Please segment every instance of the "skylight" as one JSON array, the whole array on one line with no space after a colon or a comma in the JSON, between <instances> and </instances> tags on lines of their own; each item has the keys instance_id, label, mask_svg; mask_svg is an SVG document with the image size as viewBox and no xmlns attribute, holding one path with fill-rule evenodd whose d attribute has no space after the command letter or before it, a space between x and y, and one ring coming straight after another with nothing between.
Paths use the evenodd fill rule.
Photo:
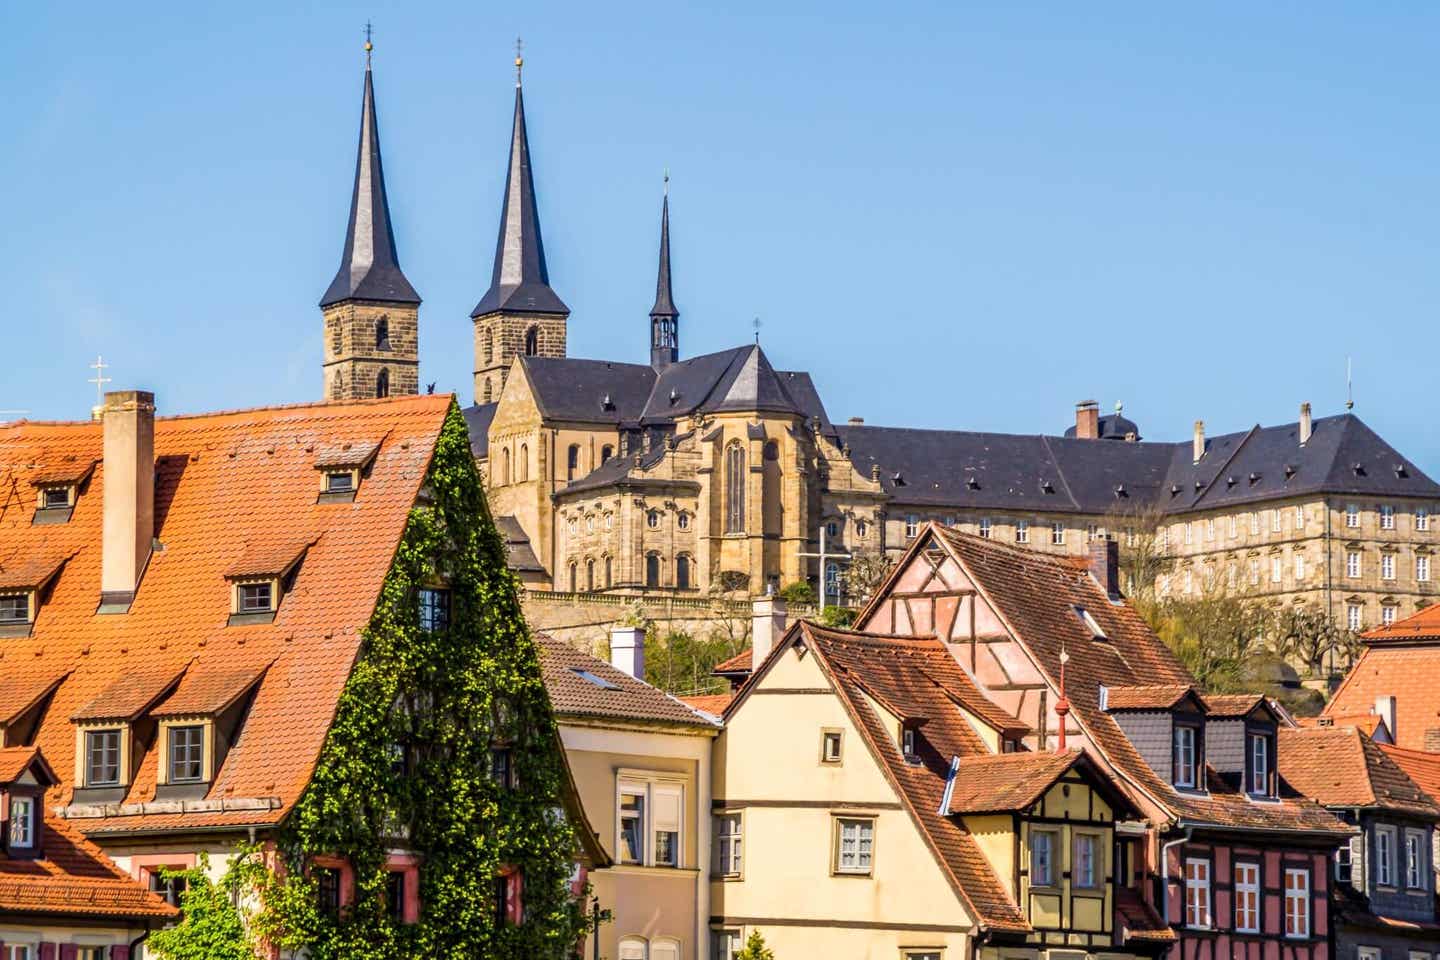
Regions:
<instances>
[{"instance_id":1,"label":"skylight","mask_svg":"<svg viewBox=\"0 0 1440 960\"><path fill-rule=\"evenodd\" d=\"M609 690L620 690L619 686L601 677L581 668L571 668L573 673L590 683L599 688Z\"/></svg>"},{"instance_id":2,"label":"skylight","mask_svg":"<svg viewBox=\"0 0 1440 960\"><path fill-rule=\"evenodd\" d=\"M1088 611L1084 607L1076 605L1074 610L1091 634L1093 639L1098 640L1109 640L1098 623Z\"/></svg>"}]
</instances>

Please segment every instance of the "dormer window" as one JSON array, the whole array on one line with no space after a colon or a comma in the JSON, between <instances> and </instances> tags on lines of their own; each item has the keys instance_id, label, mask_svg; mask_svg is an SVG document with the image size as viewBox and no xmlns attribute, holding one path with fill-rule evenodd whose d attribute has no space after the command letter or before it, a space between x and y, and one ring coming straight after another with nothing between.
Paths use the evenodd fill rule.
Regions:
<instances>
[{"instance_id":1,"label":"dormer window","mask_svg":"<svg viewBox=\"0 0 1440 960\"><path fill-rule=\"evenodd\" d=\"M1246 790L1252 797L1275 797L1274 764L1274 734L1262 732L1249 732L1247 736L1246 765Z\"/></svg>"},{"instance_id":2,"label":"dormer window","mask_svg":"<svg viewBox=\"0 0 1440 960\"><path fill-rule=\"evenodd\" d=\"M42 489L40 495L40 509L45 510L57 510L66 509L73 506L74 487L70 486L49 486Z\"/></svg>"},{"instance_id":3,"label":"dormer window","mask_svg":"<svg viewBox=\"0 0 1440 960\"><path fill-rule=\"evenodd\" d=\"M324 492L328 494L338 494L353 493L357 486L355 471L345 470L331 470L324 473Z\"/></svg>"},{"instance_id":4,"label":"dormer window","mask_svg":"<svg viewBox=\"0 0 1440 960\"><path fill-rule=\"evenodd\" d=\"M0 783L0 791L5 798L3 808L3 831L0 836L4 841L4 851L11 859L33 859L43 856L41 823L43 816L43 798L46 790L58 783L58 779L37 747L13 747L0 749L10 779Z\"/></svg>"},{"instance_id":5,"label":"dormer window","mask_svg":"<svg viewBox=\"0 0 1440 960\"><path fill-rule=\"evenodd\" d=\"M377 454L380 446L378 442L347 442L321 450L317 453L315 467L321 474L319 502L324 503L353 502L364 475Z\"/></svg>"},{"instance_id":6,"label":"dormer window","mask_svg":"<svg viewBox=\"0 0 1440 960\"><path fill-rule=\"evenodd\" d=\"M273 612L274 608L273 602L274 598L273 582L268 581L253 583L243 583L237 585L237 612L241 614L249 614Z\"/></svg>"},{"instance_id":7,"label":"dormer window","mask_svg":"<svg viewBox=\"0 0 1440 960\"><path fill-rule=\"evenodd\" d=\"M52 555L0 562L0 637L27 636L37 617L43 593L69 557Z\"/></svg>"},{"instance_id":8,"label":"dormer window","mask_svg":"<svg viewBox=\"0 0 1440 960\"><path fill-rule=\"evenodd\" d=\"M907 762L918 762L918 758L916 754L916 730L912 727L907 726L902 729L901 741L902 753Z\"/></svg>"},{"instance_id":9,"label":"dormer window","mask_svg":"<svg viewBox=\"0 0 1440 960\"><path fill-rule=\"evenodd\" d=\"M1197 788L1200 765L1200 736L1198 727L1188 724L1176 723L1173 729L1173 774L1172 781L1175 786L1186 789L1193 789Z\"/></svg>"},{"instance_id":10,"label":"dormer window","mask_svg":"<svg viewBox=\"0 0 1440 960\"><path fill-rule=\"evenodd\" d=\"M8 843L10 848L33 849L35 842L35 801L33 797L25 796L12 796L10 800Z\"/></svg>"},{"instance_id":11,"label":"dormer window","mask_svg":"<svg viewBox=\"0 0 1440 960\"><path fill-rule=\"evenodd\" d=\"M94 460L80 460L73 457L41 469L30 481L36 489L36 510L32 522L37 525L64 523L69 520L77 502L80 487L89 477L95 466Z\"/></svg>"},{"instance_id":12,"label":"dormer window","mask_svg":"<svg viewBox=\"0 0 1440 960\"><path fill-rule=\"evenodd\" d=\"M85 731L85 787L107 787L121 785L122 729L100 729Z\"/></svg>"},{"instance_id":13,"label":"dormer window","mask_svg":"<svg viewBox=\"0 0 1440 960\"><path fill-rule=\"evenodd\" d=\"M203 725L170 726L167 731L168 764L169 782L173 784L201 782L205 780L205 729Z\"/></svg>"},{"instance_id":14,"label":"dormer window","mask_svg":"<svg viewBox=\"0 0 1440 960\"><path fill-rule=\"evenodd\" d=\"M231 586L230 626L273 622L285 593L291 588L299 566L307 550L315 543L315 538L303 537L299 539L249 542L242 556L224 573Z\"/></svg>"},{"instance_id":15,"label":"dormer window","mask_svg":"<svg viewBox=\"0 0 1440 960\"><path fill-rule=\"evenodd\" d=\"M31 621L30 608L30 593L8 593L0 594L0 625L8 625L27 624Z\"/></svg>"}]
</instances>

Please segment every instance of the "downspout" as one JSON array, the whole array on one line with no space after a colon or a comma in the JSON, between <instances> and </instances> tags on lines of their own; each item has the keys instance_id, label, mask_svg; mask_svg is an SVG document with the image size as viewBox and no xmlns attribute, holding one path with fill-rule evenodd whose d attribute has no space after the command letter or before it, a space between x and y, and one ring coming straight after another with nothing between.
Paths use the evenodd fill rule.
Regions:
<instances>
[{"instance_id":1,"label":"downspout","mask_svg":"<svg viewBox=\"0 0 1440 960\"><path fill-rule=\"evenodd\" d=\"M151 931L148 922L146 927L141 934L129 942L128 950L131 957L136 956L138 948L147 940Z\"/></svg>"},{"instance_id":2,"label":"downspout","mask_svg":"<svg viewBox=\"0 0 1440 960\"><path fill-rule=\"evenodd\" d=\"M1168 908L1169 900L1169 878L1168 853L1170 849L1190 841L1193 831L1193 826L1187 825L1183 828L1182 836L1174 840L1160 844L1162 891L1162 896L1160 900L1162 921L1169 927L1170 921Z\"/></svg>"}]
</instances>

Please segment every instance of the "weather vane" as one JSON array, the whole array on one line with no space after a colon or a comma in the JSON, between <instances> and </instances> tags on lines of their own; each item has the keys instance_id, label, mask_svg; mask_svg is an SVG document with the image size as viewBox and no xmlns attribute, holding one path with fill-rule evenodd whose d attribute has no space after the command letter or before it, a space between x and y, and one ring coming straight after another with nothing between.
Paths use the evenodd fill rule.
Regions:
<instances>
[{"instance_id":1,"label":"weather vane","mask_svg":"<svg viewBox=\"0 0 1440 960\"><path fill-rule=\"evenodd\" d=\"M366 53L367 68L369 68L371 61L371 54L373 50L372 33L372 25L368 18L365 27L365 40L364 49Z\"/></svg>"},{"instance_id":2,"label":"weather vane","mask_svg":"<svg viewBox=\"0 0 1440 960\"><path fill-rule=\"evenodd\" d=\"M102 372L110 366L103 362L103 357L98 355L96 362L90 365L90 368L96 371L96 376L87 381L96 385L97 395L97 406L103 406L104 400L104 385L111 382L113 378L105 377Z\"/></svg>"},{"instance_id":3,"label":"weather vane","mask_svg":"<svg viewBox=\"0 0 1440 960\"><path fill-rule=\"evenodd\" d=\"M755 343L758 345L760 341L760 331L762 324L761 320L757 315L752 322L752 325L754 329L754 333Z\"/></svg>"},{"instance_id":4,"label":"weather vane","mask_svg":"<svg viewBox=\"0 0 1440 960\"><path fill-rule=\"evenodd\" d=\"M521 78L523 66L523 39L517 35L515 46L516 52L514 63L516 71L516 82L517 88L521 86Z\"/></svg>"}]
</instances>

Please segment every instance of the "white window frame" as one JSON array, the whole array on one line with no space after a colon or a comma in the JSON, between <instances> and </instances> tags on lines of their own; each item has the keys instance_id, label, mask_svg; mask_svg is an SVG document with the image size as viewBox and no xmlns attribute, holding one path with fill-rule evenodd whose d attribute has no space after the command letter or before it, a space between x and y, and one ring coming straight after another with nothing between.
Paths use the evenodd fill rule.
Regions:
<instances>
[{"instance_id":1,"label":"white window frame","mask_svg":"<svg viewBox=\"0 0 1440 960\"><path fill-rule=\"evenodd\" d=\"M1363 624L1363 608L1358 604L1347 604L1347 628L1353 632L1360 630Z\"/></svg>"},{"instance_id":2,"label":"white window frame","mask_svg":"<svg viewBox=\"0 0 1440 960\"><path fill-rule=\"evenodd\" d=\"M1206 530L1205 539L1208 541L1214 541L1215 537L1215 519L1212 517L1206 519Z\"/></svg>"},{"instance_id":3,"label":"white window frame","mask_svg":"<svg viewBox=\"0 0 1440 960\"><path fill-rule=\"evenodd\" d=\"M833 874L847 876L873 876L875 856L875 839L877 818L870 816L847 815L834 817L834 850L832 860ZM851 824L855 827L853 863L847 864L845 851L846 831ZM863 848L868 840L868 851ZM868 862L863 861L868 853Z\"/></svg>"},{"instance_id":4,"label":"white window frame","mask_svg":"<svg viewBox=\"0 0 1440 960\"><path fill-rule=\"evenodd\" d=\"M1380 506L1379 510L1380 520L1380 528L1383 530L1393 530L1396 528L1395 517L1395 509L1393 505L1384 504Z\"/></svg>"},{"instance_id":5,"label":"white window frame","mask_svg":"<svg viewBox=\"0 0 1440 960\"><path fill-rule=\"evenodd\" d=\"M979 519L978 530L978 535L983 538L989 539L992 535L992 520L988 517L983 517Z\"/></svg>"},{"instance_id":6,"label":"white window frame","mask_svg":"<svg viewBox=\"0 0 1440 960\"><path fill-rule=\"evenodd\" d=\"M1430 559L1428 555L1421 554L1416 556L1415 561L1415 578L1417 582L1426 582L1430 581Z\"/></svg>"},{"instance_id":7,"label":"white window frame","mask_svg":"<svg viewBox=\"0 0 1440 960\"><path fill-rule=\"evenodd\" d=\"M1309 870L1300 868L1287 868L1284 873L1284 888L1283 892L1284 912L1284 934L1287 939L1308 939L1311 935L1312 917L1311 879ZM1293 890L1290 884L1291 878L1303 878L1303 887L1298 887ZM1303 919L1303 928L1291 930L1292 919ZM1297 913L1292 915L1292 904L1298 904L1302 909Z\"/></svg>"},{"instance_id":8,"label":"white window frame","mask_svg":"<svg viewBox=\"0 0 1440 960\"><path fill-rule=\"evenodd\" d=\"M743 811L735 810L727 810L715 813L714 824L716 850L715 855L715 876L725 879L743 879L743 866L744 820ZM729 828L733 821L733 829Z\"/></svg>"},{"instance_id":9,"label":"white window frame","mask_svg":"<svg viewBox=\"0 0 1440 960\"><path fill-rule=\"evenodd\" d=\"M1358 551L1349 551L1346 555L1346 577L1350 579L1356 579L1361 577L1363 568L1362 561L1362 554Z\"/></svg>"},{"instance_id":10,"label":"white window frame","mask_svg":"<svg viewBox=\"0 0 1440 960\"><path fill-rule=\"evenodd\" d=\"M1282 511L1278 508L1271 511L1272 515L1272 519L1271 528L1272 532L1278 533L1282 532Z\"/></svg>"},{"instance_id":11,"label":"white window frame","mask_svg":"<svg viewBox=\"0 0 1440 960\"><path fill-rule=\"evenodd\" d=\"M1065 527L1063 522L1056 521L1051 523L1051 545L1064 545L1065 541Z\"/></svg>"},{"instance_id":12,"label":"white window frame","mask_svg":"<svg viewBox=\"0 0 1440 960\"><path fill-rule=\"evenodd\" d=\"M821 741L821 762L827 764L839 764L843 762L843 731L836 729L823 729Z\"/></svg>"},{"instance_id":13,"label":"white window frame","mask_svg":"<svg viewBox=\"0 0 1440 960\"><path fill-rule=\"evenodd\" d=\"M1305 559L1303 554L1296 553L1293 558L1294 564L1294 570L1293 571L1295 580L1300 581L1304 580L1305 576Z\"/></svg>"},{"instance_id":14,"label":"white window frame","mask_svg":"<svg viewBox=\"0 0 1440 960\"><path fill-rule=\"evenodd\" d=\"M1296 505L1294 509L1294 526L1296 530L1304 529L1305 524L1305 516L1304 507L1300 505Z\"/></svg>"},{"instance_id":15,"label":"white window frame","mask_svg":"<svg viewBox=\"0 0 1440 960\"><path fill-rule=\"evenodd\" d=\"M907 514L904 519L904 535L907 539L915 537L918 533L919 517L915 514Z\"/></svg>"},{"instance_id":16,"label":"white window frame","mask_svg":"<svg viewBox=\"0 0 1440 960\"><path fill-rule=\"evenodd\" d=\"M1381 619L1382 625L1389 625L1394 623L1397 618L1397 608L1392 604L1386 604L1381 606Z\"/></svg>"},{"instance_id":17,"label":"white window frame","mask_svg":"<svg viewBox=\"0 0 1440 960\"><path fill-rule=\"evenodd\" d=\"M1058 872L1055 857L1060 844L1060 831L1052 829L1030 829L1029 834L1029 877L1031 886L1049 888L1058 886ZM1044 853L1045 876L1043 881L1037 878L1041 875L1040 869L1042 845ZM1038 841L1043 837L1043 845Z\"/></svg>"},{"instance_id":18,"label":"white window frame","mask_svg":"<svg viewBox=\"0 0 1440 960\"><path fill-rule=\"evenodd\" d=\"M1352 503L1345 506L1345 524L1346 528L1357 529L1360 527L1360 513L1358 505Z\"/></svg>"},{"instance_id":19,"label":"white window frame","mask_svg":"<svg viewBox=\"0 0 1440 960\"><path fill-rule=\"evenodd\" d=\"M1425 532L1429 530L1429 510L1425 507L1416 507L1414 514L1415 531L1419 532Z\"/></svg>"},{"instance_id":20,"label":"white window frame","mask_svg":"<svg viewBox=\"0 0 1440 960\"><path fill-rule=\"evenodd\" d=\"M1260 578L1259 563L1258 558L1251 557L1248 564L1249 582L1252 586L1258 585Z\"/></svg>"},{"instance_id":21,"label":"white window frame","mask_svg":"<svg viewBox=\"0 0 1440 960\"><path fill-rule=\"evenodd\" d=\"M1228 539L1234 539L1238 536L1237 521L1237 517L1232 513L1228 518Z\"/></svg>"},{"instance_id":22,"label":"white window frame","mask_svg":"<svg viewBox=\"0 0 1440 960\"><path fill-rule=\"evenodd\" d=\"M1394 826L1382 825L1376 827L1375 860L1375 885L1393 888L1397 887L1396 868L1396 856L1398 845L1397 833Z\"/></svg>"},{"instance_id":23,"label":"white window frame","mask_svg":"<svg viewBox=\"0 0 1440 960\"><path fill-rule=\"evenodd\" d=\"M736 928L720 928L712 931L711 941L712 943L711 960L732 960L744 947L744 939L743 930Z\"/></svg>"},{"instance_id":24,"label":"white window frame","mask_svg":"<svg viewBox=\"0 0 1440 960\"><path fill-rule=\"evenodd\" d=\"M1247 734L1247 758L1251 780L1249 793L1255 796L1269 796L1270 775L1269 738L1263 734Z\"/></svg>"},{"instance_id":25,"label":"white window frame","mask_svg":"<svg viewBox=\"0 0 1440 960\"><path fill-rule=\"evenodd\" d=\"M1234 865L1234 891L1235 915L1234 919L1235 931L1241 933L1259 933L1261 904L1260 865L1252 861L1236 861ZM1250 900L1246 909L1246 899Z\"/></svg>"},{"instance_id":26,"label":"white window frame","mask_svg":"<svg viewBox=\"0 0 1440 960\"><path fill-rule=\"evenodd\" d=\"M643 937L633 936L627 936L620 939L617 945L617 952L618 960L648 960L648 943Z\"/></svg>"},{"instance_id":27,"label":"white window frame","mask_svg":"<svg viewBox=\"0 0 1440 960\"><path fill-rule=\"evenodd\" d=\"M1424 831L1406 828L1405 835L1406 869L1406 890L1427 890L1428 886L1425 881L1427 876L1425 851L1427 846Z\"/></svg>"},{"instance_id":28,"label":"white window frame","mask_svg":"<svg viewBox=\"0 0 1440 960\"><path fill-rule=\"evenodd\" d=\"M682 948L679 940L673 937L663 936L654 939L650 942L647 956L647 960L680 960L682 953Z\"/></svg>"},{"instance_id":29,"label":"white window frame","mask_svg":"<svg viewBox=\"0 0 1440 960\"><path fill-rule=\"evenodd\" d=\"M1396 571L1395 554L1391 553L1381 553L1381 580L1396 580Z\"/></svg>"},{"instance_id":30,"label":"white window frame","mask_svg":"<svg viewBox=\"0 0 1440 960\"><path fill-rule=\"evenodd\" d=\"M1172 782L1176 786L1193 790L1197 784L1197 764L1198 730L1193 726L1176 724L1172 730L1172 754L1174 765L1172 773ZM1188 771L1182 780L1182 769Z\"/></svg>"},{"instance_id":31,"label":"white window frame","mask_svg":"<svg viewBox=\"0 0 1440 960\"><path fill-rule=\"evenodd\" d=\"M1184 919L1186 927L1194 929L1213 929L1214 925L1211 870L1212 866L1208 858L1185 858L1183 878L1184 892ZM1194 892L1196 912L1201 914L1202 922L1192 922L1192 892ZM1191 874L1191 867L1202 868L1193 878ZM1197 908L1203 907L1203 912ZM1203 872L1203 876L1197 875Z\"/></svg>"},{"instance_id":32,"label":"white window frame","mask_svg":"<svg viewBox=\"0 0 1440 960\"><path fill-rule=\"evenodd\" d=\"M1252 536L1258 536L1260 532L1260 518L1258 510L1249 512L1249 531Z\"/></svg>"},{"instance_id":33,"label":"white window frame","mask_svg":"<svg viewBox=\"0 0 1440 960\"><path fill-rule=\"evenodd\" d=\"M1274 556L1271 562L1271 583L1281 583L1283 580L1283 558L1279 556Z\"/></svg>"},{"instance_id":34,"label":"white window frame","mask_svg":"<svg viewBox=\"0 0 1440 960\"><path fill-rule=\"evenodd\" d=\"M1189 522L1183 523L1183 539L1184 545L1189 546L1193 544L1193 524Z\"/></svg>"},{"instance_id":35,"label":"white window frame","mask_svg":"<svg viewBox=\"0 0 1440 960\"><path fill-rule=\"evenodd\" d=\"M1098 834L1079 831L1074 831L1072 839L1072 884L1076 889L1095 890L1100 888L1102 875L1101 858L1102 839ZM1088 858L1082 855L1082 843L1088 845Z\"/></svg>"},{"instance_id":36,"label":"white window frame","mask_svg":"<svg viewBox=\"0 0 1440 960\"><path fill-rule=\"evenodd\" d=\"M12 796L10 800L8 837L9 845L13 847L33 849L35 840L35 817L36 805L35 798L27 796Z\"/></svg>"},{"instance_id":37,"label":"white window frame","mask_svg":"<svg viewBox=\"0 0 1440 960\"><path fill-rule=\"evenodd\" d=\"M670 775L636 771L622 771L616 781L615 807L616 813L614 846L617 861L623 864L664 869L682 869L685 863L685 839L688 805L686 783ZM640 814L641 848L639 861L625 857L624 820L620 814L622 799L627 796L636 796L642 799ZM662 830L657 822L659 807L657 799L663 797L674 797L678 808L678 816L673 830ZM674 863L661 862L658 858L661 833L673 833Z\"/></svg>"},{"instance_id":38,"label":"white window frame","mask_svg":"<svg viewBox=\"0 0 1440 960\"><path fill-rule=\"evenodd\" d=\"M1028 520L1021 519L1017 519L1015 526L1015 542L1025 544L1029 544L1029 528L1030 524Z\"/></svg>"}]
</instances>

